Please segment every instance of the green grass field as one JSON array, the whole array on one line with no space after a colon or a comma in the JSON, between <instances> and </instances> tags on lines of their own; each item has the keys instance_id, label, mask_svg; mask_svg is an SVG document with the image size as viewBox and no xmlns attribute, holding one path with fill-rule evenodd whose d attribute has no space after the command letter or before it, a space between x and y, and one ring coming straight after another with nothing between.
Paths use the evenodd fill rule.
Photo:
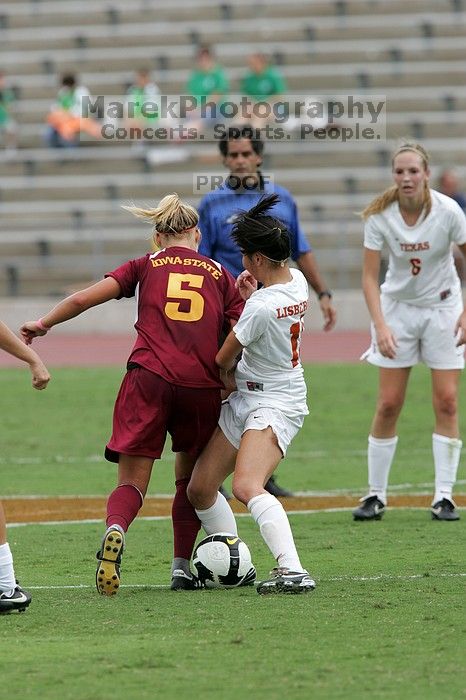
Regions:
<instances>
[{"instance_id":1,"label":"green grass field","mask_svg":"<svg viewBox=\"0 0 466 700\"><path fill-rule=\"evenodd\" d=\"M94 590L94 558L103 530L101 523L25 525L8 530L18 575L35 599L26 614L1 616L0 697L88 700L109 696L116 700L214 698L229 700L250 696L260 700L298 698L466 698L465 651L466 515L457 523L432 523L427 509L392 510L379 523L354 523L347 511L289 515L302 560L319 583L315 592L305 596L258 597L253 588L224 591L170 592L167 587L172 549L170 520L136 520L128 534L121 591L115 599L100 598ZM106 495L114 485L115 467L104 462L102 452L110 430L113 402L123 372L113 369L62 369L53 371L53 380L46 392L32 392L27 371L0 371L3 416L1 432L0 491L3 495ZM375 399L376 371L366 365L318 366L307 369L311 413L278 473L283 484L298 491L363 493L366 482L365 447ZM432 483L430 382L428 372L419 367L413 374L399 433L400 442L391 477L392 492L431 493ZM251 518L239 519L240 534L250 547L260 577L274 564ZM169 450L154 471L150 493L173 493L172 460ZM464 464L460 467L458 492L465 492ZM462 425L465 432L466 410L462 404Z\"/></svg>"}]
</instances>

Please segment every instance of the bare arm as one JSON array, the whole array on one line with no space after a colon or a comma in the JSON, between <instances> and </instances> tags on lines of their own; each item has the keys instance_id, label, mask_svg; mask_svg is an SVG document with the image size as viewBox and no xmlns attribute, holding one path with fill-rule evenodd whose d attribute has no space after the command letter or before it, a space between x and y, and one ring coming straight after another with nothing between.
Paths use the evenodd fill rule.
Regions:
<instances>
[{"instance_id":1,"label":"bare arm","mask_svg":"<svg viewBox=\"0 0 466 700\"><path fill-rule=\"evenodd\" d=\"M328 289L320 272L313 252L309 251L301 255L296 261L299 268L306 278L307 282L316 293L318 295ZM331 299L327 296L322 296L319 303L324 320L324 330L329 331L333 329L336 323L336 311L332 304Z\"/></svg>"},{"instance_id":2,"label":"bare arm","mask_svg":"<svg viewBox=\"0 0 466 700\"><path fill-rule=\"evenodd\" d=\"M466 308L460 316L455 326L455 335L458 335L457 342L457 346L464 344L466 344ZM462 252L463 260L466 262L466 243L464 244L458 245L458 249Z\"/></svg>"},{"instance_id":3,"label":"bare arm","mask_svg":"<svg viewBox=\"0 0 466 700\"><path fill-rule=\"evenodd\" d=\"M381 309L379 280L380 264L381 255L379 251L364 248L364 252L362 282L363 291L368 309L375 328L377 344L381 354L392 359L395 357L397 344L394 334L386 323Z\"/></svg>"},{"instance_id":4,"label":"bare arm","mask_svg":"<svg viewBox=\"0 0 466 700\"><path fill-rule=\"evenodd\" d=\"M40 328L37 321L29 321L23 324L20 330L22 336L25 343L29 345L32 341L34 337L45 335L53 326L73 318L79 315L88 309L103 303L118 296L121 292L120 286L116 280L110 276L93 285L66 298L57 305L41 319L42 323L46 330Z\"/></svg>"},{"instance_id":5,"label":"bare arm","mask_svg":"<svg viewBox=\"0 0 466 700\"><path fill-rule=\"evenodd\" d=\"M21 341L4 323L0 321L0 348L9 354L28 364L32 375L32 386L37 389L44 389L47 385L50 379L50 374L40 358L34 350L24 345Z\"/></svg>"},{"instance_id":6,"label":"bare arm","mask_svg":"<svg viewBox=\"0 0 466 700\"><path fill-rule=\"evenodd\" d=\"M230 370L235 366L237 357L243 349L243 347L236 338L235 332L230 332L224 342L217 354L215 360L220 369L226 371Z\"/></svg>"}]
</instances>

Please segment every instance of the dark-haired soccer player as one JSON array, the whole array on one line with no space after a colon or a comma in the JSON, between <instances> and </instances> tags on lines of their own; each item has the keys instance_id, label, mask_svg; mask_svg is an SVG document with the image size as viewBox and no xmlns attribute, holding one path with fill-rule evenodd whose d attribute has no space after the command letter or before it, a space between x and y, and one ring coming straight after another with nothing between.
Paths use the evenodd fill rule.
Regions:
<instances>
[{"instance_id":1,"label":"dark-haired soccer player","mask_svg":"<svg viewBox=\"0 0 466 700\"><path fill-rule=\"evenodd\" d=\"M290 269L288 262L291 250L289 234L284 223L270 215L270 210L278 201L277 195L270 195L238 218L232 235L242 253L245 270L238 279L239 288L246 302L242 315L217 354L216 362L225 373L234 372L237 390L223 403L218 426L196 464L188 489L188 495L207 534L222 532L237 534L235 518L227 501L217 494L218 487L229 474L233 472L233 492L236 498L245 504L259 527L261 534L277 563L269 579L257 585L260 594L281 592L300 593L313 590L316 584L301 564L285 510L276 497L265 490L264 485L285 455L288 446L301 427L307 414L306 389L299 353L303 321L308 301L308 285L300 270ZM241 357L234 371L236 358L241 351ZM257 281L264 285L257 290Z\"/></svg>"},{"instance_id":2,"label":"dark-haired soccer player","mask_svg":"<svg viewBox=\"0 0 466 700\"><path fill-rule=\"evenodd\" d=\"M219 149L225 166L230 172L224 183L204 196L199 204L200 226L202 233L200 252L221 262L236 278L243 269L241 251L231 236L234 224L241 212L249 209L259 202L262 196L275 193L279 195L279 199L273 206L272 214L286 225L290 238L291 251L289 256L295 261L311 287L317 295L324 322L324 331L330 331L336 324L336 311L332 304L332 296L318 267L316 259L300 224L296 202L288 190L273 182L265 180L260 170L264 151L264 143L260 137L260 131L249 125L243 125L230 128L219 142ZM273 478L266 483L266 489L278 496L289 496L293 494L278 485Z\"/></svg>"}]
</instances>

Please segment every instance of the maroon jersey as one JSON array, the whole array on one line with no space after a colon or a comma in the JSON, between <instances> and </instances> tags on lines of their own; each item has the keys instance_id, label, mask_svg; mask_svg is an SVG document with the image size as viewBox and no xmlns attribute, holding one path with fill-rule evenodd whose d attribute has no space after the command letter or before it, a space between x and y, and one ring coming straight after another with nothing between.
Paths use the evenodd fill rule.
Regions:
<instances>
[{"instance_id":1,"label":"maroon jersey","mask_svg":"<svg viewBox=\"0 0 466 700\"><path fill-rule=\"evenodd\" d=\"M137 295L138 311L136 324L137 338L128 361L137 363L174 384L189 387L222 387L215 361L222 329L230 327L230 320L238 320L244 303L235 287L235 281L231 274L218 263L186 247L174 246L128 262L106 275L112 277L119 283L121 290L120 298Z\"/></svg>"}]
</instances>

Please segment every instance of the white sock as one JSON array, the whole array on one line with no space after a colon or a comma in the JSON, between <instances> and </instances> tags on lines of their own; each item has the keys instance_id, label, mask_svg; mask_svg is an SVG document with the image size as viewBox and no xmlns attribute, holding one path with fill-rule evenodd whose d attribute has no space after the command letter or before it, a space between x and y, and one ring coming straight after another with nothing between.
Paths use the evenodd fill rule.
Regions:
<instances>
[{"instance_id":1,"label":"white sock","mask_svg":"<svg viewBox=\"0 0 466 700\"><path fill-rule=\"evenodd\" d=\"M247 507L253 518L259 526L261 534L264 540L280 567L285 567L292 571L300 572L304 571L297 552L288 518L282 505L275 496L268 493L253 497L248 503Z\"/></svg>"},{"instance_id":2,"label":"white sock","mask_svg":"<svg viewBox=\"0 0 466 700\"><path fill-rule=\"evenodd\" d=\"M216 502L209 509L203 510L196 510L196 513L200 520L203 528L208 535L223 532L238 536L237 525L233 512L226 498L218 491Z\"/></svg>"},{"instance_id":3,"label":"white sock","mask_svg":"<svg viewBox=\"0 0 466 700\"><path fill-rule=\"evenodd\" d=\"M389 473L395 453L398 440L397 436L390 438L376 438L369 434L368 443L368 470L369 492L369 496L376 495L385 505L387 501L387 489Z\"/></svg>"},{"instance_id":4,"label":"white sock","mask_svg":"<svg viewBox=\"0 0 466 700\"><path fill-rule=\"evenodd\" d=\"M0 592L12 593L16 586L15 572L14 571L12 554L8 543L0 545Z\"/></svg>"},{"instance_id":5,"label":"white sock","mask_svg":"<svg viewBox=\"0 0 466 700\"><path fill-rule=\"evenodd\" d=\"M433 504L445 498L452 501L452 492L456 479L462 445L462 440L433 433L432 438L432 444L435 472L435 492Z\"/></svg>"}]
</instances>

